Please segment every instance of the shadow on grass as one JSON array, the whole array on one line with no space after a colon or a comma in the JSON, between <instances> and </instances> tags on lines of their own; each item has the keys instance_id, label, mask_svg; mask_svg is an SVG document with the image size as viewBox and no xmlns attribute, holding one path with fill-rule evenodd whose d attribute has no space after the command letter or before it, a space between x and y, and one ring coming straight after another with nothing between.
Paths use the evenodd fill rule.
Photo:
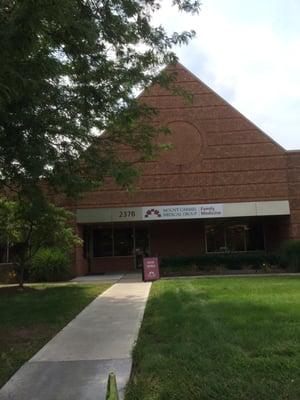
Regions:
<instances>
[{"instance_id":1,"label":"shadow on grass","mask_svg":"<svg viewBox=\"0 0 300 400\"><path fill-rule=\"evenodd\" d=\"M25 326L40 323L44 323L48 324L55 323L59 323L66 318L70 318L74 316L100 293L109 286L105 284L93 285L77 285L72 284L58 285L52 285L42 284L34 286L26 286L25 291L13 290L0 290L0 313L2 326L9 325L16 326L20 325Z\"/></svg>"},{"instance_id":2,"label":"shadow on grass","mask_svg":"<svg viewBox=\"0 0 300 400\"><path fill-rule=\"evenodd\" d=\"M24 286L24 288L20 288L19 286L15 285L10 285L8 286L4 286L0 287L0 296L2 296L12 294L19 294L21 295L25 293L34 291L36 290L34 287Z\"/></svg>"},{"instance_id":3,"label":"shadow on grass","mask_svg":"<svg viewBox=\"0 0 300 400\"><path fill-rule=\"evenodd\" d=\"M300 399L300 393L300 320L299 293L294 292L298 287L286 287L285 291L275 293L261 286L257 292L252 281L250 290L247 283L233 290L226 286L206 286L204 282L155 285L153 293L148 303L138 342L134 352L134 367L130 383L128 387L126 400L149 399L217 399L261 399ZM293 302L294 295L298 302Z\"/></svg>"},{"instance_id":4,"label":"shadow on grass","mask_svg":"<svg viewBox=\"0 0 300 400\"><path fill-rule=\"evenodd\" d=\"M66 284L52 285L43 284L34 286L26 286L25 291L18 291L11 289L7 291L7 287L0 289L0 388L22 364L31 357L50 339L71 320L98 295L109 286L108 284L90 285Z\"/></svg>"}]
</instances>

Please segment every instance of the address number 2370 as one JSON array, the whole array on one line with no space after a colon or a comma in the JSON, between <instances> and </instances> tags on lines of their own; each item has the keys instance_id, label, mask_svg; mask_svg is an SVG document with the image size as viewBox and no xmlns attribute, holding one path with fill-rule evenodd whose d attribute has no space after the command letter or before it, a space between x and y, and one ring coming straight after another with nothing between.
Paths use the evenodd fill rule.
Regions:
<instances>
[{"instance_id":1,"label":"address number 2370","mask_svg":"<svg viewBox=\"0 0 300 400\"><path fill-rule=\"evenodd\" d=\"M136 213L135 215L135 211L134 211L128 210L130 211L120 211L119 216L119 218L131 218L135 217Z\"/></svg>"}]
</instances>

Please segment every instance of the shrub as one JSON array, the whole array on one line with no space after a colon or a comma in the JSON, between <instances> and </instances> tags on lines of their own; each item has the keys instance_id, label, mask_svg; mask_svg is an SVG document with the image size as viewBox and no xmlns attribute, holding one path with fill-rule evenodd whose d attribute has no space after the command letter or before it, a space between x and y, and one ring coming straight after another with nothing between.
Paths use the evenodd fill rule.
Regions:
<instances>
[{"instance_id":1,"label":"shrub","mask_svg":"<svg viewBox=\"0 0 300 400\"><path fill-rule=\"evenodd\" d=\"M34 256L29 271L30 280L39 281L43 281L47 282L64 280L70 277L70 258L68 254L60 249L54 248L41 248Z\"/></svg>"},{"instance_id":2,"label":"shrub","mask_svg":"<svg viewBox=\"0 0 300 400\"><path fill-rule=\"evenodd\" d=\"M281 248L281 258L283 265L287 266L287 267L291 268L292 271L296 272L300 272L300 240L291 240L284 242Z\"/></svg>"},{"instance_id":3,"label":"shrub","mask_svg":"<svg viewBox=\"0 0 300 400\"><path fill-rule=\"evenodd\" d=\"M280 258L275 254L268 254L264 252L246 252L241 253L223 253L205 254L194 257L163 257L160 262L160 266L163 272L180 274L191 270L191 269L199 271L216 271L225 269L236 270L244 268L261 269L266 265L277 266L280 262Z\"/></svg>"},{"instance_id":4,"label":"shrub","mask_svg":"<svg viewBox=\"0 0 300 400\"><path fill-rule=\"evenodd\" d=\"M17 283L17 277L14 264L10 263L4 263L0 264L0 283L8 284Z\"/></svg>"}]
</instances>

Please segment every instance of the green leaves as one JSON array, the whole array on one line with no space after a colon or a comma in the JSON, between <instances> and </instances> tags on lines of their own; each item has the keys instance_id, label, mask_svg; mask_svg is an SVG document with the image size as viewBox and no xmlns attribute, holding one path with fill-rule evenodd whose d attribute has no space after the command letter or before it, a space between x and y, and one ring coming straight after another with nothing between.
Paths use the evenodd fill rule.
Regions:
<instances>
[{"instance_id":1,"label":"green leaves","mask_svg":"<svg viewBox=\"0 0 300 400\"><path fill-rule=\"evenodd\" d=\"M117 149L119 144L124 144L138 153L141 160L151 157L158 151L153 140L162 128L151 126L151 117L155 113L134 100L136 91L154 83L171 86L172 78L167 73L157 76L159 69L168 63L177 61L171 50L174 45L186 44L193 36L193 32L185 32L168 35L163 27L153 27L151 23L154 12L160 8L162 1L147 0L100 1L96 0L32 1L13 0L0 2L0 43L2 59L0 65L0 186L17 187L23 197L30 199L33 185L39 191L42 183L71 196L100 184L106 176L119 177L120 154ZM174 5L181 11L194 13L199 10L199 1L173 0ZM98 150L97 159L86 154L86 149L96 145ZM128 184L132 183L132 172L128 176ZM109 135L98 135L105 130ZM122 181L126 186L126 175Z\"/></svg>"},{"instance_id":2,"label":"green leaves","mask_svg":"<svg viewBox=\"0 0 300 400\"><path fill-rule=\"evenodd\" d=\"M33 202L17 201L12 201L5 198L0 198L0 244L10 243L16 262L25 264L30 262L33 255L42 247L57 247L68 252L72 250L74 245L81 245L81 240L74 232L70 223L72 220L73 215L69 212L61 208L56 207L46 201L39 199Z\"/></svg>"},{"instance_id":3,"label":"green leaves","mask_svg":"<svg viewBox=\"0 0 300 400\"><path fill-rule=\"evenodd\" d=\"M173 4L177 5L179 8L179 9L187 12L191 12L193 14L198 14L200 9L201 3L199 0L190 1L188 0L173 0Z\"/></svg>"}]
</instances>

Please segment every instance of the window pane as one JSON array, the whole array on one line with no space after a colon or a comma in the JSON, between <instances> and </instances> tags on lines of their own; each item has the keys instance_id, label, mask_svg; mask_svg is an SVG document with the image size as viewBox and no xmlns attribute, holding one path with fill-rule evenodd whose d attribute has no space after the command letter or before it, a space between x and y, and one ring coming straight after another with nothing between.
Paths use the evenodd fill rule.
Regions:
<instances>
[{"instance_id":1,"label":"window pane","mask_svg":"<svg viewBox=\"0 0 300 400\"><path fill-rule=\"evenodd\" d=\"M145 228L136 228L135 233L136 252L143 254L145 256L149 256L149 237L148 230Z\"/></svg>"},{"instance_id":2,"label":"window pane","mask_svg":"<svg viewBox=\"0 0 300 400\"><path fill-rule=\"evenodd\" d=\"M84 227L83 232L83 245L82 250L83 248L83 256L84 258L88 258L89 254L89 250L90 236L90 231L88 227Z\"/></svg>"},{"instance_id":3,"label":"window pane","mask_svg":"<svg viewBox=\"0 0 300 400\"><path fill-rule=\"evenodd\" d=\"M248 224L246 232L247 246L247 250L250 251L261 250L265 250L264 241L264 236L263 227L262 223L251 223L253 224Z\"/></svg>"},{"instance_id":4,"label":"window pane","mask_svg":"<svg viewBox=\"0 0 300 400\"><path fill-rule=\"evenodd\" d=\"M7 247L6 245L2 244L0 247L0 263L8 263L13 262L13 247Z\"/></svg>"},{"instance_id":5,"label":"window pane","mask_svg":"<svg viewBox=\"0 0 300 400\"><path fill-rule=\"evenodd\" d=\"M112 234L112 229L95 229L94 232L94 257L104 257L111 256L113 255Z\"/></svg>"},{"instance_id":6,"label":"window pane","mask_svg":"<svg viewBox=\"0 0 300 400\"><path fill-rule=\"evenodd\" d=\"M229 251L244 251L246 250L245 245L245 225L230 225L232 226L227 226L226 231L226 238L227 246Z\"/></svg>"},{"instance_id":7,"label":"window pane","mask_svg":"<svg viewBox=\"0 0 300 400\"><path fill-rule=\"evenodd\" d=\"M126 256L133 255L133 229L131 228L127 228L125 229L115 229L114 234L114 255L117 256Z\"/></svg>"},{"instance_id":8,"label":"window pane","mask_svg":"<svg viewBox=\"0 0 300 400\"><path fill-rule=\"evenodd\" d=\"M6 250L5 246L0 246L0 263L5 263L7 261L6 256Z\"/></svg>"},{"instance_id":9,"label":"window pane","mask_svg":"<svg viewBox=\"0 0 300 400\"><path fill-rule=\"evenodd\" d=\"M225 243L224 226L215 224L216 225L208 225L206 228L206 234L207 252L217 252L224 251L225 249Z\"/></svg>"}]
</instances>

